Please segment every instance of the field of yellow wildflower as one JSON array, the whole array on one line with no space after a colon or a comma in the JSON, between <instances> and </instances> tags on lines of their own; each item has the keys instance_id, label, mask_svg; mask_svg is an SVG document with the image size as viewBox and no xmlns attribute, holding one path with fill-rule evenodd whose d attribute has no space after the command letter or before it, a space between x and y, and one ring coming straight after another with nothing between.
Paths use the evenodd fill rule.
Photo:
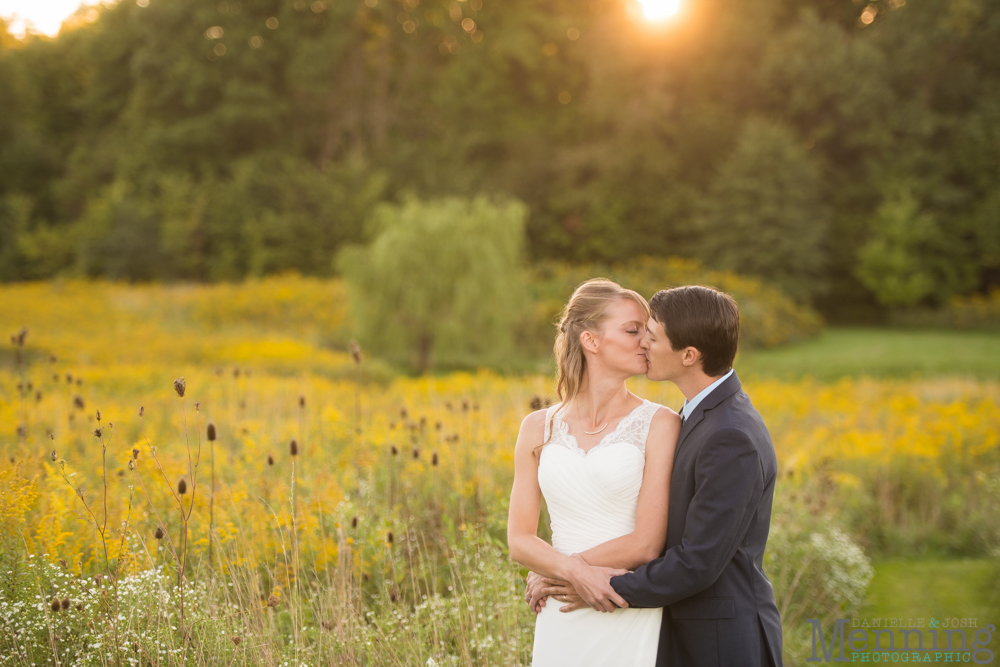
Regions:
<instances>
[{"instance_id":1,"label":"field of yellow wildflower","mask_svg":"<svg viewBox=\"0 0 1000 667\"><path fill-rule=\"evenodd\" d=\"M0 665L217 665L529 665L534 617L522 602L523 572L506 557L505 524L514 437L529 406L554 400L554 382L546 376L505 377L488 371L432 377L394 376L388 367L347 346L350 330L340 283L287 276L234 286L137 286L76 282L0 286L0 322L11 335L0 360ZM984 555L1000 545L1000 382L949 378L914 381L847 379L831 384L744 378L745 387L773 433L781 476L766 564L784 618L787 664L797 664L810 641L805 618L840 618L861 606L872 571L869 555L928 552ZM635 379L633 391L676 409L683 399L672 386Z\"/></svg>"}]
</instances>

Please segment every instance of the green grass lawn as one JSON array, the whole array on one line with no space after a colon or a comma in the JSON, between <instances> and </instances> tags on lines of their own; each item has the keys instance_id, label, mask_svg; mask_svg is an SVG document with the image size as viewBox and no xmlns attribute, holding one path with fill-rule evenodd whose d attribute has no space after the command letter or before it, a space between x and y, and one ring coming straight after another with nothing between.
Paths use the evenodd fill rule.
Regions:
<instances>
[{"instance_id":1,"label":"green grass lawn","mask_svg":"<svg viewBox=\"0 0 1000 667\"><path fill-rule=\"evenodd\" d=\"M772 350L756 350L742 353L735 364L742 377L772 377L782 379L795 379L808 376L823 381L835 380L845 376L858 376L910 378L916 376L968 376L983 379L1000 379L1000 333L869 328L831 328L809 341Z\"/></svg>"},{"instance_id":2,"label":"green grass lawn","mask_svg":"<svg viewBox=\"0 0 1000 667\"><path fill-rule=\"evenodd\" d=\"M983 628L989 623L1000 624L996 609L991 609L989 594L992 585L993 565L989 559L893 559L874 562L876 575L869 589L867 603L859 615L865 618L937 618L976 618L978 627Z\"/></svg>"}]
</instances>

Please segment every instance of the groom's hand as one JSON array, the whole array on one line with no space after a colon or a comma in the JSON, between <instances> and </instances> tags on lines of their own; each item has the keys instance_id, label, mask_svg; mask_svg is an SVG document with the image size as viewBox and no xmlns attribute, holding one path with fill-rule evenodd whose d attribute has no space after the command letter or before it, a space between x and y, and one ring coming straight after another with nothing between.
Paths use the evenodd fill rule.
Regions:
<instances>
[{"instance_id":1,"label":"groom's hand","mask_svg":"<svg viewBox=\"0 0 1000 667\"><path fill-rule=\"evenodd\" d=\"M611 613L617 608L628 608L628 604L613 588L610 584L610 579L614 576L625 574L627 570L611 568L591 566L577 553L572 557L576 563L569 577L569 581L583 602L597 611ZM570 611L580 607L571 604L572 609L563 606L559 611Z\"/></svg>"}]
</instances>

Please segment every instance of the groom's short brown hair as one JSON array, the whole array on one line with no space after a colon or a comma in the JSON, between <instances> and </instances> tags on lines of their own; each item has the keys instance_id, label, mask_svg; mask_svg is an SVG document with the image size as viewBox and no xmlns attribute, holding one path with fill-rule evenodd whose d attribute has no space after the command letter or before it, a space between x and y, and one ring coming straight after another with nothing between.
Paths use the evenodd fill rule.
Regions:
<instances>
[{"instance_id":1,"label":"groom's short brown hair","mask_svg":"<svg viewBox=\"0 0 1000 667\"><path fill-rule=\"evenodd\" d=\"M733 298L727 294L711 287L699 286L685 286L657 292L650 301L650 308L654 319L664 327L673 350L677 351L692 346L701 352L704 373L712 377L719 377L730 370L737 352L739 335L739 309Z\"/></svg>"}]
</instances>

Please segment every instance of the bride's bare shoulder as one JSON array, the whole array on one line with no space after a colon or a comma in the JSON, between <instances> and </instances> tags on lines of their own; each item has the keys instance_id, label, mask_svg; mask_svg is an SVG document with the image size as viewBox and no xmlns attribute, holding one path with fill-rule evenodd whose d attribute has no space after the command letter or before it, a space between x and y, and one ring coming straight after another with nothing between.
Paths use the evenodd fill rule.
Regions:
<instances>
[{"instance_id":1,"label":"bride's bare shoulder","mask_svg":"<svg viewBox=\"0 0 1000 667\"><path fill-rule=\"evenodd\" d=\"M544 430L546 415L546 410L542 409L528 414L522 421L515 446L515 452L528 452L533 451L537 446L541 444L544 438Z\"/></svg>"},{"instance_id":2,"label":"bride's bare shoulder","mask_svg":"<svg viewBox=\"0 0 1000 667\"><path fill-rule=\"evenodd\" d=\"M541 409L532 412L525 416L521 425L521 434L528 436L534 435L536 433L540 436L544 431L545 422L547 411L546 409Z\"/></svg>"},{"instance_id":3,"label":"bride's bare shoulder","mask_svg":"<svg viewBox=\"0 0 1000 667\"><path fill-rule=\"evenodd\" d=\"M680 429L681 421L680 415L668 407L660 405L652 417L650 424L650 428L658 431L678 433Z\"/></svg>"}]
</instances>

